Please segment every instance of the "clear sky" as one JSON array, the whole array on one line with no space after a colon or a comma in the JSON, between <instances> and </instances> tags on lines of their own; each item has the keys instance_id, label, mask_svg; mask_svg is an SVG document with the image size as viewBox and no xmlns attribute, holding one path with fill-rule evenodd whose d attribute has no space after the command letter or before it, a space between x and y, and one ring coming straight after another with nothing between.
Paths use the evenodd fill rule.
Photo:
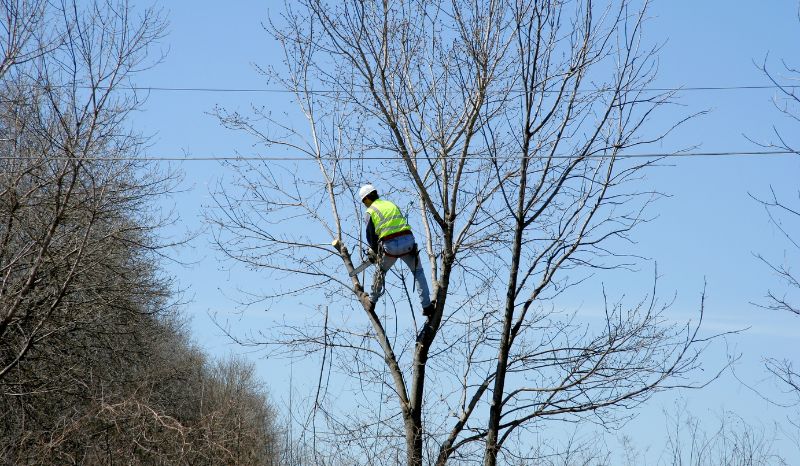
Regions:
<instances>
[{"instance_id":1,"label":"clear sky","mask_svg":"<svg viewBox=\"0 0 800 466\"><path fill-rule=\"evenodd\" d=\"M646 290L653 264L658 263L663 295L677 294L674 318L688 317L697 308L703 285L707 282L707 329L712 332L748 328L743 334L728 338L729 350L743 355L736 368L740 378L777 396L761 366L763 357L789 358L800 364L800 318L761 310L754 306L777 280L754 256L755 251L783 261L785 244L751 195L765 195L771 187L787 196L795 196L800 183L800 157L736 157L680 159L650 173L652 187L670 195L650 210L659 217L636 232L636 253L651 258L642 274L616 273L602 280L621 295L628 284L633 290ZM778 70L781 58L800 67L800 27L796 1L735 2L720 0L655 0L644 36L651 43L663 43L656 86L693 88L768 85L755 64L765 61ZM175 88L255 89L276 88L258 75L254 66L279 59L277 48L260 26L271 7L274 14L281 2L246 0L222 2L174 0L164 3L171 25L163 45L169 53L162 64L138 77L139 86ZM225 130L208 113L216 105L247 111L250 105L292 106L285 94L262 92L153 91L144 109L132 122L137 129L154 136L149 155L170 157L187 155L196 157L259 154L242 136ZM790 134L800 134L800 126L794 127L776 112L770 101L776 92L770 89L686 90L679 94L680 106L665 111L664 119L709 109L710 113L693 120L664 142L664 151L693 147L703 152L760 150L746 138L768 142L774 125ZM202 233L178 254L189 266L165 265L176 276L190 301L186 306L196 341L216 356L245 350L231 345L210 322L209 312L231 317L239 328L256 328L279 316L250 311L239 318L233 311L238 288L257 289L270 287L256 275L229 270L211 247L209 238ZM723 409L734 410L751 421L767 427L774 421L782 422L788 411L768 404L728 374L703 391L684 393L694 413L711 417ZM202 206L209 203L209 191L226 173L214 162L187 162L178 164L186 175L185 190L173 197L182 226L201 231ZM627 433L651 432L640 441L657 443L662 419L659 411L673 402L671 397L657 397L643 415L628 426ZM281 364L253 355L278 404L287 400L288 373ZM596 305L600 283L569 303L589 310ZM783 442L779 453L800 465L798 446ZM719 368L720 347L708 352L707 369ZM799 255L789 255L784 260L798 264ZM277 312L305 312L288 307Z\"/></svg>"}]
</instances>

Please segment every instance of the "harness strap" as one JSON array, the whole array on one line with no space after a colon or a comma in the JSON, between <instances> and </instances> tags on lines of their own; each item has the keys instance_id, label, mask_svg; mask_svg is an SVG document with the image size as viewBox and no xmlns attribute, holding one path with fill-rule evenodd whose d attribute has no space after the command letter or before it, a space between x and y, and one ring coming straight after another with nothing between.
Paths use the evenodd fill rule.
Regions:
<instances>
[{"instance_id":1,"label":"harness strap","mask_svg":"<svg viewBox=\"0 0 800 466\"><path fill-rule=\"evenodd\" d=\"M405 230L399 232L393 233L380 238L381 241L385 241L391 239L407 235L412 234L412 230Z\"/></svg>"}]
</instances>

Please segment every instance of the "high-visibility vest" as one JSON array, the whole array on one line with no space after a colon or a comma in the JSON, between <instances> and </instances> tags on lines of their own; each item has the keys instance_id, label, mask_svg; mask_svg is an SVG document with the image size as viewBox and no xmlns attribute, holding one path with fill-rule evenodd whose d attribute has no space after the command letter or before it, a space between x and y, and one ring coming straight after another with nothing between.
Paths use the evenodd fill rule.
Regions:
<instances>
[{"instance_id":1,"label":"high-visibility vest","mask_svg":"<svg viewBox=\"0 0 800 466\"><path fill-rule=\"evenodd\" d=\"M412 231L406 220L397 206L391 202L381 199L375 199L367 210L372 221L377 236L381 239L387 236L405 231Z\"/></svg>"}]
</instances>

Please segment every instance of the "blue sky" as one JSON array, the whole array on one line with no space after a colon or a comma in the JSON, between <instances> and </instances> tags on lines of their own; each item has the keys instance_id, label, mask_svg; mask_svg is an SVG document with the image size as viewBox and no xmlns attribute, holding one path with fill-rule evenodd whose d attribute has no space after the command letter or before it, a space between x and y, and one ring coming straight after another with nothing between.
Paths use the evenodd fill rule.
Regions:
<instances>
[{"instance_id":1,"label":"blue sky","mask_svg":"<svg viewBox=\"0 0 800 466\"><path fill-rule=\"evenodd\" d=\"M731 350L743 354L736 371L743 380L775 393L761 366L762 357L794 358L798 364L800 318L760 310L753 306L777 280L753 255L756 251L781 261L785 247L763 211L749 196L767 194L770 185L787 196L795 195L800 177L800 157L711 157L677 160L650 173L649 180L655 188L669 195L650 210L659 217L636 232L636 252L651 259L640 274L616 272L601 281L621 295L627 287L645 291L655 263L662 278L658 287L665 296L677 295L672 311L676 320L689 316L697 308L703 285L707 283L707 330L722 331L750 327L745 333L728 339ZM777 71L781 57L800 67L798 5L795 1L752 2L665 0L653 2L644 36L651 44L662 43L656 87L725 87L769 84L755 65L766 58ZM219 2L178 0L164 3L170 22L169 34L161 45L170 50L164 62L138 77L136 85L157 87L247 89L272 88L253 67L279 59L278 49L261 27L270 9L277 13L281 2L245 0ZM143 111L132 120L135 127L154 138L148 153L154 157L251 155L259 152L240 136L223 129L209 113L215 105L246 111L251 104L291 108L285 94L255 92L152 91ZM685 90L678 95L680 104L665 111L664 119L709 109L709 113L688 123L664 142L664 151L696 146L698 151L747 151L760 149L746 138L769 142L773 125L798 134L772 107L774 89L740 90ZM264 326L274 317L251 311L241 316L233 312L238 287L251 289L270 286L259 275L232 269L215 254L204 234L177 253L190 266L167 265L191 300L186 306L196 341L217 356L245 350L231 345L210 322L209 312L230 317L240 329ZM729 375L701 392L684 393L696 414L731 409L764 426L783 419L787 411L769 405ZM202 206L210 202L209 191L226 173L214 162L187 162L179 165L186 175L184 190L173 197L183 227L202 230ZM629 428L646 442L658 442L661 409L672 402L670 397L657 398ZM251 353L278 403L287 400L288 371L281 369L286 363L264 360ZM591 312L600 292L600 281L583 289L567 303ZM797 449L782 443L780 453L800 463ZM719 363L720 347L709 352L709 370ZM785 260L797 263L798 257L790 255ZM286 308L282 313L305 312Z\"/></svg>"}]
</instances>

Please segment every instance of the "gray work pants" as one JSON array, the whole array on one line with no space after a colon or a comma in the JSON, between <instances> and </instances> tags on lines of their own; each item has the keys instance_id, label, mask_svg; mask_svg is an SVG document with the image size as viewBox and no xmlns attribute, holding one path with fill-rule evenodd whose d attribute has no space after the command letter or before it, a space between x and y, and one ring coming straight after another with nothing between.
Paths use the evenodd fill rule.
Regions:
<instances>
[{"instance_id":1,"label":"gray work pants","mask_svg":"<svg viewBox=\"0 0 800 466\"><path fill-rule=\"evenodd\" d=\"M392 255L382 254L380 267L376 267L376 273L373 281L370 299L375 303L384 290L384 278L386 273L394 264L399 257L409 268L412 271L415 283L415 288L419 297L421 305L424 308L431 305L429 291L424 269L421 264L415 247L415 240L413 234L409 234L396 237L382 242L383 248L385 252Z\"/></svg>"}]
</instances>

